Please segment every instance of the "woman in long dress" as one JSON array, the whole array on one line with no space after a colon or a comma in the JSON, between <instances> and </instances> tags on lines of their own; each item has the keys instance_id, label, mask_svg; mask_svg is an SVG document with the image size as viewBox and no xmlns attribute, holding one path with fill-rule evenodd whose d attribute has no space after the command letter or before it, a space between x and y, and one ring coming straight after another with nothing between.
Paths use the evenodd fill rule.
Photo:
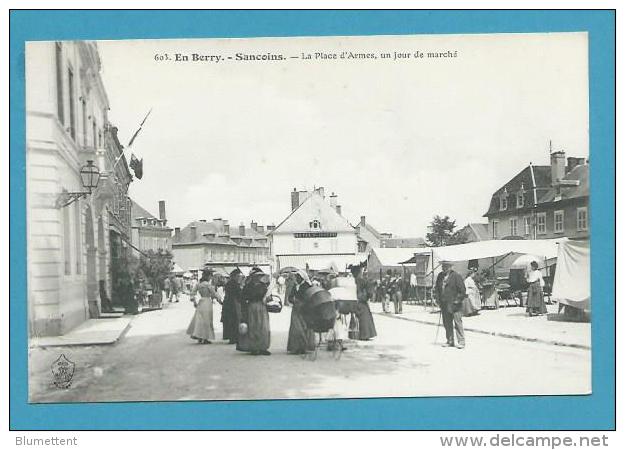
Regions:
<instances>
[{"instance_id":1,"label":"woman in long dress","mask_svg":"<svg viewBox=\"0 0 625 450\"><path fill-rule=\"evenodd\" d=\"M271 293L271 277L263 273L260 268L254 268L247 279L244 287L242 291L242 322L246 323L247 329L245 333L240 333L237 345L237 350L242 351L249 352L253 355L268 355L272 354L268 350L270 346L270 331L269 316L266 305Z\"/></svg>"},{"instance_id":2,"label":"woman in long dress","mask_svg":"<svg viewBox=\"0 0 625 450\"><path fill-rule=\"evenodd\" d=\"M314 350L315 343L314 340L314 331L308 328L304 318L303 313L305 299L304 294L307 289L311 287L311 283L307 273L300 269L295 275L295 279L297 284L294 290L294 294L291 298L293 302L293 309L292 307L287 346L287 352L293 354L302 354L309 350Z\"/></svg>"},{"instance_id":3,"label":"woman in long dress","mask_svg":"<svg viewBox=\"0 0 625 450\"><path fill-rule=\"evenodd\" d=\"M201 299L197 302L194 315L188 327L187 332L190 336L201 344L209 344L215 339L215 335L213 325L213 299L216 298L216 292L211 282L212 275L211 271L205 270L202 274L199 284L196 285L191 292L191 298L194 299L199 292Z\"/></svg>"},{"instance_id":4,"label":"woman in long dress","mask_svg":"<svg viewBox=\"0 0 625 450\"><path fill-rule=\"evenodd\" d=\"M531 261L531 268L526 277L527 281L529 285L528 290L528 294L527 311L531 317L533 316L545 314L547 311L544 301L543 294L544 281L540 272L538 269L538 263L535 261Z\"/></svg>"},{"instance_id":5,"label":"woman in long dress","mask_svg":"<svg viewBox=\"0 0 625 450\"><path fill-rule=\"evenodd\" d=\"M223 339L229 341L229 344L235 344L238 340L238 330L241 314L240 306L241 298L241 282L242 272L237 268L230 273L230 277L225 286L225 294L223 302L222 311Z\"/></svg>"},{"instance_id":6,"label":"woman in long dress","mask_svg":"<svg viewBox=\"0 0 625 450\"><path fill-rule=\"evenodd\" d=\"M463 316L469 316L478 315L481 308L481 301L480 292L477 285L475 281L475 276L476 278L478 272L472 271L467 277L464 282L467 296L467 300L466 298L463 305Z\"/></svg>"},{"instance_id":7,"label":"woman in long dress","mask_svg":"<svg viewBox=\"0 0 625 450\"><path fill-rule=\"evenodd\" d=\"M355 279L357 291L357 298L358 302L356 315L358 320L359 331L358 340L368 340L378 335L377 334L372 314L369 307L368 300L369 295L367 283L362 274L362 266L352 266L351 271Z\"/></svg>"}]
</instances>

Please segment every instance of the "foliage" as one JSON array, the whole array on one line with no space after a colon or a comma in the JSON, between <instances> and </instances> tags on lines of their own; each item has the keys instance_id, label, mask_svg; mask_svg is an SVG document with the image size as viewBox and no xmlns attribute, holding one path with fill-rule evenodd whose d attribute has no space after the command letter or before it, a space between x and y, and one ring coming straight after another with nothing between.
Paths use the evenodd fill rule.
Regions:
<instances>
[{"instance_id":1,"label":"foliage","mask_svg":"<svg viewBox=\"0 0 625 450\"><path fill-rule=\"evenodd\" d=\"M426 234L426 239L429 246L437 247L465 243L467 238L459 231L454 231L456 222L447 215L443 217L438 215L434 216L429 228L430 231Z\"/></svg>"},{"instance_id":2,"label":"foliage","mask_svg":"<svg viewBox=\"0 0 625 450\"><path fill-rule=\"evenodd\" d=\"M134 288L137 284L137 280L142 277L138 259L132 255L124 252L117 257L112 259L111 264L112 292L112 302L126 307L127 312L134 312L136 305L133 305L134 301Z\"/></svg>"},{"instance_id":3,"label":"foliage","mask_svg":"<svg viewBox=\"0 0 625 450\"><path fill-rule=\"evenodd\" d=\"M160 249L156 252L151 250L147 251L146 254L141 256L139 266L146 279L149 281L153 288L154 292L159 292L161 291L164 279L171 273L172 265L172 254L168 251L164 251Z\"/></svg>"}]
</instances>

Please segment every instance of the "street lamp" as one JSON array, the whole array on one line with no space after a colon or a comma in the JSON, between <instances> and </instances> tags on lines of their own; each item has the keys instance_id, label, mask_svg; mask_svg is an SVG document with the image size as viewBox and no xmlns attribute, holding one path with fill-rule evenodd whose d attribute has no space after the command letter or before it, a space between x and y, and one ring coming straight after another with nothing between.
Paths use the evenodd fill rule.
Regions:
<instances>
[{"instance_id":1,"label":"street lamp","mask_svg":"<svg viewBox=\"0 0 625 450\"><path fill-rule=\"evenodd\" d=\"M98 167L93 164L93 160L87 160L87 163L80 170L80 175L82 184L86 191L80 192L64 192L60 194L57 203L60 208L68 206L82 197L85 197L91 194L93 190L98 186L100 175Z\"/></svg>"}]
</instances>

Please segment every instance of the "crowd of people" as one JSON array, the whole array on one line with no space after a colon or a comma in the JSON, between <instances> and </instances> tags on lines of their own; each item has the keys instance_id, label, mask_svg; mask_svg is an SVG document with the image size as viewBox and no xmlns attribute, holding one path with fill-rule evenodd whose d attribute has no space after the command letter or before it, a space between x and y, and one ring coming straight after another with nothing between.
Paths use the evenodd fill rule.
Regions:
<instances>
[{"instance_id":1,"label":"crowd of people","mask_svg":"<svg viewBox=\"0 0 625 450\"><path fill-rule=\"evenodd\" d=\"M310 287L318 286L316 293L320 290L329 291L335 284L336 274L318 274L311 277L307 271L302 269L275 277L265 273L259 267L253 267L246 278L238 267L230 273L227 281L215 275L211 269L204 269L199 282L193 282L189 288L189 295L196 308L187 330L189 336L201 344L210 344L216 340L213 313L213 306L215 301L221 305L221 320L223 327L223 340L236 346L236 350L257 355L270 355L271 335L268 305L275 301L272 293L277 292L285 305L292 307L286 352L290 354L301 354L313 351L316 345L315 332L307 315L310 298ZM361 340L369 340L378 335L368 303L372 296L369 285L364 276L362 267L356 266L350 269L356 288L355 308L349 312L350 319L346 320L345 314L335 310L335 324L331 331L341 338L349 336ZM185 288L174 279L164 283L167 297L172 301L178 301L178 293Z\"/></svg>"}]
</instances>

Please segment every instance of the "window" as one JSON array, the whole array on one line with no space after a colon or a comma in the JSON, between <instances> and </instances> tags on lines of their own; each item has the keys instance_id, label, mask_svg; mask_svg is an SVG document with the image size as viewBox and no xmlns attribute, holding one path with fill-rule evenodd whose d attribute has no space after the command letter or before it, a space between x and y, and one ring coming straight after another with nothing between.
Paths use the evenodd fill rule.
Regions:
<instances>
[{"instance_id":1,"label":"window","mask_svg":"<svg viewBox=\"0 0 625 450\"><path fill-rule=\"evenodd\" d=\"M64 122L64 109L63 86L63 68L62 49L62 45L60 42L56 42L55 48L56 52L55 56L56 72L56 84L57 106L57 116L60 123L63 124Z\"/></svg>"},{"instance_id":2,"label":"window","mask_svg":"<svg viewBox=\"0 0 625 450\"><path fill-rule=\"evenodd\" d=\"M71 233L70 214L70 207L64 207L63 210L63 249L64 271L64 275L71 275L71 250L70 237Z\"/></svg>"},{"instance_id":3,"label":"window","mask_svg":"<svg viewBox=\"0 0 625 450\"><path fill-rule=\"evenodd\" d=\"M92 143L94 148L98 147L97 142L97 124L94 116L92 123Z\"/></svg>"},{"instance_id":4,"label":"window","mask_svg":"<svg viewBox=\"0 0 625 450\"><path fill-rule=\"evenodd\" d=\"M577 230L580 231L584 231L588 230L588 224L587 207L579 207L581 208L577 208Z\"/></svg>"},{"instance_id":5,"label":"window","mask_svg":"<svg viewBox=\"0 0 625 450\"><path fill-rule=\"evenodd\" d=\"M81 210L80 199L75 204L74 209L75 213L74 234L75 243L76 265L76 274L81 274L82 270L82 259L81 255L82 247L82 238L81 227L82 223L81 218Z\"/></svg>"},{"instance_id":6,"label":"window","mask_svg":"<svg viewBox=\"0 0 625 450\"><path fill-rule=\"evenodd\" d=\"M492 222L492 236L494 239L498 237L498 221L494 220Z\"/></svg>"},{"instance_id":7,"label":"window","mask_svg":"<svg viewBox=\"0 0 625 450\"><path fill-rule=\"evenodd\" d=\"M87 139L88 135L87 130L87 111L85 98L84 93L81 100L82 116L82 123L83 145L87 147Z\"/></svg>"},{"instance_id":8,"label":"window","mask_svg":"<svg viewBox=\"0 0 625 450\"><path fill-rule=\"evenodd\" d=\"M319 220L314 220L309 223L310 228L316 230L321 228Z\"/></svg>"},{"instance_id":9,"label":"window","mask_svg":"<svg viewBox=\"0 0 625 450\"><path fill-rule=\"evenodd\" d=\"M564 231L564 210L554 211L554 232L557 233L563 233Z\"/></svg>"},{"instance_id":10,"label":"window","mask_svg":"<svg viewBox=\"0 0 625 450\"><path fill-rule=\"evenodd\" d=\"M526 235L530 235L531 233L531 219L528 215L523 218L524 222L524 234Z\"/></svg>"},{"instance_id":11,"label":"window","mask_svg":"<svg viewBox=\"0 0 625 450\"><path fill-rule=\"evenodd\" d=\"M523 192L518 192L516 198L516 207L518 208L522 208L524 205L524 196Z\"/></svg>"},{"instance_id":12,"label":"window","mask_svg":"<svg viewBox=\"0 0 625 450\"><path fill-rule=\"evenodd\" d=\"M69 129L71 137L75 140L76 136L75 113L75 109L74 86L74 74L71 68L68 68L68 86L69 108Z\"/></svg>"},{"instance_id":13,"label":"window","mask_svg":"<svg viewBox=\"0 0 625 450\"><path fill-rule=\"evenodd\" d=\"M516 236L518 233L517 218L511 218L510 221L510 235L512 236Z\"/></svg>"},{"instance_id":14,"label":"window","mask_svg":"<svg viewBox=\"0 0 625 450\"><path fill-rule=\"evenodd\" d=\"M508 193L506 188L504 188L504 190L501 195L499 199L500 203L500 210L506 210L508 207Z\"/></svg>"},{"instance_id":15,"label":"window","mask_svg":"<svg viewBox=\"0 0 625 450\"><path fill-rule=\"evenodd\" d=\"M537 234L546 234L546 213L538 213L536 217L536 220Z\"/></svg>"}]
</instances>

